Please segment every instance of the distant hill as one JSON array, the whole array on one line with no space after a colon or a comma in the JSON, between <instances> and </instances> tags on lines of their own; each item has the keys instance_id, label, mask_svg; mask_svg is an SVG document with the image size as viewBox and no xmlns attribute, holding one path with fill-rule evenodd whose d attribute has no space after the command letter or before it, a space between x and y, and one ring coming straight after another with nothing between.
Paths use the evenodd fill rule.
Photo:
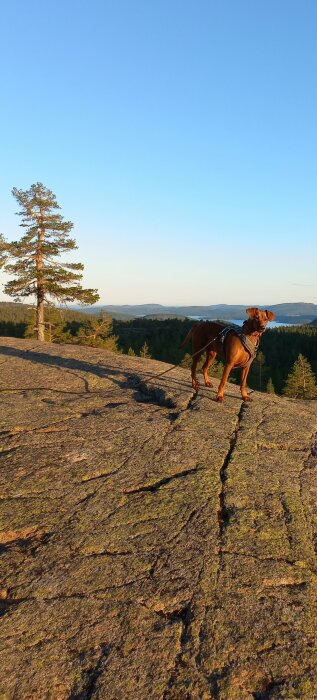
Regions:
<instances>
[{"instance_id":1,"label":"distant hill","mask_svg":"<svg viewBox=\"0 0 317 700\"><path fill-rule=\"evenodd\" d=\"M173 318L179 319L201 317L207 319L239 320L245 318L246 305L228 305L224 304L205 306L165 306L158 304L144 304L140 305L117 305L82 307L73 306L62 310L66 319L80 321L88 315L97 315L102 311L117 320L128 321L134 318L143 318L159 320L165 320ZM310 303L303 303L299 302L274 305L261 305L261 308L269 308L275 313L277 323L302 324L309 323L313 325L317 325L317 305ZM23 323L27 319L31 305L12 302L0 302L0 320L17 323Z\"/></svg>"},{"instance_id":2,"label":"distant hill","mask_svg":"<svg viewBox=\"0 0 317 700\"><path fill-rule=\"evenodd\" d=\"M138 317L164 318L169 317L202 317L206 319L214 319L221 318L225 320L237 320L245 318L245 311L248 305L231 305L223 304L204 306L165 306L158 304L142 304L140 305L109 305L94 307L87 307L86 311L93 314L99 314L101 309L105 312L110 314L115 318L119 318L122 320L127 320ZM272 305L260 305L261 308L269 308L275 313L277 322L295 324L309 323L313 321L317 318L317 305L312 303L297 302ZM250 302L250 305L258 305Z\"/></svg>"},{"instance_id":3,"label":"distant hill","mask_svg":"<svg viewBox=\"0 0 317 700\"><path fill-rule=\"evenodd\" d=\"M146 315L143 318L147 320L168 320L173 319L184 320L187 318L186 316L181 314L165 313L160 313L156 314L152 314Z\"/></svg>"},{"instance_id":4,"label":"distant hill","mask_svg":"<svg viewBox=\"0 0 317 700\"><path fill-rule=\"evenodd\" d=\"M300 323L308 323L315 319L317 315L317 305L312 303L297 302L299 303L287 303L275 305L269 307L276 315L276 320L280 322L293 323L295 324Z\"/></svg>"}]
</instances>

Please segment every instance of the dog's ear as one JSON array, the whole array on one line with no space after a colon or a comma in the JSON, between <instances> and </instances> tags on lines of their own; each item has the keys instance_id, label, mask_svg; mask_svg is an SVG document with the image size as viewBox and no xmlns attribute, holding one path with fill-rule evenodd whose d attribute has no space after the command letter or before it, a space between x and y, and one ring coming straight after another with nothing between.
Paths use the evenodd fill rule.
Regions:
<instances>
[{"instance_id":1,"label":"dog's ear","mask_svg":"<svg viewBox=\"0 0 317 700\"><path fill-rule=\"evenodd\" d=\"M275 315L274 312L273 312L269 310L265 310L266 315L269 321L273 321L275 319Z\"/></svg>"},{"instance_id":2,"label":"dog's ear","mask_svg":"<svg viewBox=\"0 0 317 700\"><path fill-rule=\"evenodd\" d=\"M248 314L249 318L254 318L254 317L259 310L257 307L254 307L246 309L246 313Z\"/></svg>"}]
</instances>

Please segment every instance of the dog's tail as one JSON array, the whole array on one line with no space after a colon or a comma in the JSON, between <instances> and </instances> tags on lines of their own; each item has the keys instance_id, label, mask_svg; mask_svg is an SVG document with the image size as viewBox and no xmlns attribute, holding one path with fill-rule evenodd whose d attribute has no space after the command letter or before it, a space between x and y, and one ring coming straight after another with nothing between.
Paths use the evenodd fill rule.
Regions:
<instances>
[{"instance_id":1,"label":"dog's tail","mask_svg":"<svg viewBox=\"0 0 317 700\"><path fill-rule=\"evenodd\" d=\"M184 339L180 344L179 347L179 349L183 348L189 341L191 339L194 329L195 328L197 324L193 325Z\"/></svg>"}]
</instances>

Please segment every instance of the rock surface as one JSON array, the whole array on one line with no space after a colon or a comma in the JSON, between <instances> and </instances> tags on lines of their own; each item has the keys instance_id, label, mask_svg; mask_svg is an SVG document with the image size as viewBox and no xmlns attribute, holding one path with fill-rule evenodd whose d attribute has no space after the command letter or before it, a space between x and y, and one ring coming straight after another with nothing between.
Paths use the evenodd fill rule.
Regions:
<instances>
[{"instance_id":1,"label":"rock surface","mask_svg":"<svg viewBox=\"0 0 317 700\"><path fill-rule=\"evenodd\" d=\"M237 386L228 385L225 403L218 406L213 389L191 390L188 370L176 369L154 381L148 378L167 369L165 364L77 346L42 345L34 341L1 338L0 342L1 460L0 700L218 700L317 699L316 608L317 475L316 402L300 402L257 393L252 404L242 404Z\"/></svg>"}]
</instances>

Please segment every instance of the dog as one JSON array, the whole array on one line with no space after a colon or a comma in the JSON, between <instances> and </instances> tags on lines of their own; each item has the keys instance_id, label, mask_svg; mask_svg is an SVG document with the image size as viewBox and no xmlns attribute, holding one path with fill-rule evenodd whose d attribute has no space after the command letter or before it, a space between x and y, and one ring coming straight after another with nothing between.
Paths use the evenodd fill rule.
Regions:
<instances>
[{"instance_id":1,"label":"dog","mask_svg":"<svg viewBox=\"0 0 317 700\"><path fill-rule=\"evenodd\" d=\"M267 323L274 320L275 314L268 310L262 311L255 307L246 309L249 318L243 323L242 328L237 330L220 321L200 322L192 327L179 347L184 347L191 338L192 342L192 354L193 360L191 368L192 386L196 390L200 387L196 377L197 364L202 354L206 350L206 358L202 370L206 387L212 387L212 383L208 375L208 370L218 354L225 364L216 398L216 402L222 402L224 398L224 390L232 368L241 368L241 378L240 389L243 401L252 401L251 397L247 394L246 383L250 367L259 345L260 338L266 328Z\"/></svg>"}]
</instances>

